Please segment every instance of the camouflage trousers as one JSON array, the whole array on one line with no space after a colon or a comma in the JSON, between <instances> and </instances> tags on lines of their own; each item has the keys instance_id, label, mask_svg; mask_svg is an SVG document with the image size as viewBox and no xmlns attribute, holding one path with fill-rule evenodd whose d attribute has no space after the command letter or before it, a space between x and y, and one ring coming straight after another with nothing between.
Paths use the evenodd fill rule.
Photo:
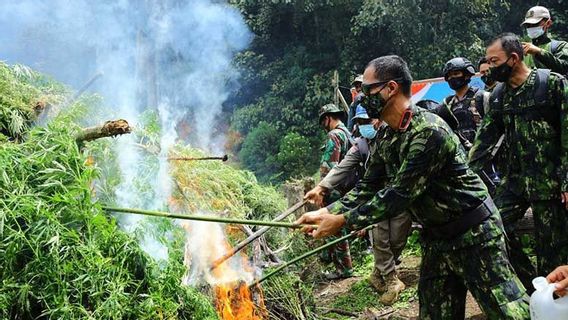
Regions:
<instances>
[{"instance_id":1,"label":"camouflage trousers","mask_svg":"<svg viewBox=\"0 0 568 320\"><path fill-rule=\"evenodd\" d=\"M545 276L557 267L568 263L568 214L560 200L528 201L503 188L496 196L495 202L500 211L507 236L511 263L530 294L534 290L531 280L538 275ZM537 266L536 270L528 257L525 253L519 235L516 231L517 224L523 217L530 206L532 210L534 219L534 233L536 245L535 250L537 258Z\"/></svg>"},{"instance_id":2,"label":"camouflage trousers","mask_svg":"<svg viewBox=\"0 0 568 320\"><path fill-rule=\"evenodd\" d=\"M465 305L467 290L471 292L488 319L529 319L528 298L522 285L509 262L506 249L505 239L502 235L477 245L471 246L459 249L444 251L436 250L426 242L422 244L423 254L419 285L420 319L465 319Z\"/></svg>"},{"instance_id":3,"label":"camouflage trousers","mask_svg":"<svg viewBox=\"0 0 568 320\"><path fill-rule=\"evenodd\" d=\"M351 276L353 272L352 260L350 255L349 242L345 240L321 252L320 257L321 261L325 263L329 263L333 262L337 272L343 275L347 276ZM326 241L333 241L336 237L331 237Z\"/></svg>"},{"instance_id":4,"label":"camouflage trousers","mask_svg":"<svg viewBox=\"0 0 568 320\"><path fill-rule=\"evenodd\" d=\"M374 268L373 273L377 276L385 276L395 270L396 262L403 250L406 244L407 238L410 232L412 224L410 213L403 213L392 218L379 222L376 228L373 228L371 232L373 245L372 243L374 259Z\"/></svg>"}]
</instances>

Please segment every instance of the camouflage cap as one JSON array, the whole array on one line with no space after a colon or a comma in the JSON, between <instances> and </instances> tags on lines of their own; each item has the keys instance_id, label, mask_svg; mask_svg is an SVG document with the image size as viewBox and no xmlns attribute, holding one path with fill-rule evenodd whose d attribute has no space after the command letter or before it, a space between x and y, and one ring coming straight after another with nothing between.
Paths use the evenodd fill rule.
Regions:
<instances>
[{"instance_id":1,"label":"camouflage cap","mask_svg":"<svg viewBox=\"0 0 568 320\"><path fill-rule=\"evenodd\" d=\"M332 103L324 105L320 108L319 115L319 123L325 115L330 114L340 114L338 115L343 116L345 115L345 111L341 109L336 105Z\"/></svg>"},{"instance_id":2,"label":"camouflage cap","mask_svg":"<svg viewBox=\"0 0 568 320\"><path fill-rule=\"evenodd\" d=\"M539 23L542 19L550 19L550 13L548 9L542 6L534 6L528 10L525 16L525 19L521 25L522 26L524 26L528 24L530 25Z\"/></svg>"}]
</instances>

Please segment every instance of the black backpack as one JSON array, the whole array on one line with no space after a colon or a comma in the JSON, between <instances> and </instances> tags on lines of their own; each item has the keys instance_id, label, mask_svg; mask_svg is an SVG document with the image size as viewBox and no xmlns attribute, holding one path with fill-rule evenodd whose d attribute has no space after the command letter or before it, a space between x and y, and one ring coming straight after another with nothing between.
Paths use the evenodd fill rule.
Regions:
<instances>
[{"instance_id":1,"label":"black backpack","mask_svg":"<svg viewBox=\"0 0 568 320\"><path fill-rule=\"evenodd\" d=\"M550 69L537 69L536 84L534 90L534 101L529 101L534 104L521 110L505 111L508 113L520 114L527 117L527 120L543 119L549 123L554 130L558 133L560 132L560 120L554 112L549 112L551 108L545 108L549 102L547 94L548 88L548 79L551 73ZM502 102L504 93L505 83L498 83L491 94L490 98L491 108L497 105L499 112L506 113L503 109ZM536 111L531 113L530 111Z\"/></svg>"}]
</instances>

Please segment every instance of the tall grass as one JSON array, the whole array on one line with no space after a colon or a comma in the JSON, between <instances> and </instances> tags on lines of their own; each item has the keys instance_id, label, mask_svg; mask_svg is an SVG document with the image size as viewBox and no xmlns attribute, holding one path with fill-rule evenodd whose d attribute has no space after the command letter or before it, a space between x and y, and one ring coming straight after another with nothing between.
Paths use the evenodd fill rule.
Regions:
<instances>
[{"instance_id":1,"label":"tall grass","mask_svg":"<svg viewBox=\"0 0 568 320\"><path fill-rule=\"evenodd\" d=\"M52 101L63 101L65 92L61 86L43 80L24 67L12 68L0 63L0 130L8 138L22 143L6 142L0 144L0 319L217 319L214 309L207 298L193 289L181 286L180 280L185 270L182 264L182 250L173 248L170 252L171 263L159 266L142 251L135 237L121 231L113 219L105 215L91 199L93 181L97 176L96 168L86 165L86 158L77 147L74 136L78 129L69 116L62 116L44 128L37 127L28 132L33 120L31 105L39 98L51 95Z\"/></svg>"}]
</instances>

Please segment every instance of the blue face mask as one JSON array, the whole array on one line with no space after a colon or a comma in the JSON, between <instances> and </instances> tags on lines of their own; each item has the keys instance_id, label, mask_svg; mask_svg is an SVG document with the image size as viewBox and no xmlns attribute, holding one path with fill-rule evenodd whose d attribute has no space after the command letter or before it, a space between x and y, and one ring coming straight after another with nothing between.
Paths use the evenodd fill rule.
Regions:
<instances>
[{"instance_id":1,"label":"blue face mask","mask_svg":"<svg viewBox=\"0 0 568 320\"><path fill-rule=\"evenodd\" d=\"M360 125L358 126L359 130L359 134L360 133L362 137L369 139L373 139L375 136L377 132L372 124L368 124L364 125Z\"/></svg>"}]
</instances>

